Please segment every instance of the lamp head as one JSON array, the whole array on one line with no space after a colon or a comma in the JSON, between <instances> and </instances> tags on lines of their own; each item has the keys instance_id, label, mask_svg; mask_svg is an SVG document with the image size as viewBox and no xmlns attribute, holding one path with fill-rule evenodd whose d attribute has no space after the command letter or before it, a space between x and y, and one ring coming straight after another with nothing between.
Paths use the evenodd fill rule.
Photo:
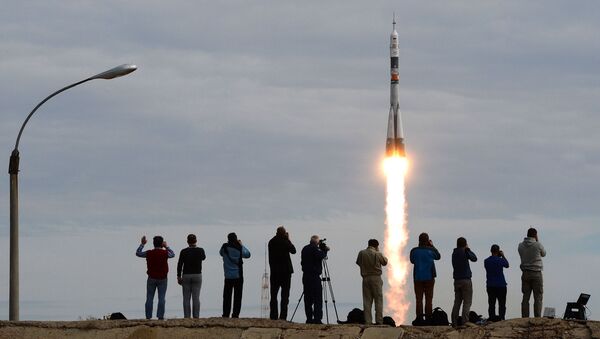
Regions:
<instances>
[{"instance_id":1,"label":"lamp head","mask_svg":"<svg viewBox=\"0 0 600 339\"><path fill-rule=\"evenodd\" d=\"M106 71L98 74L90 78L93 79L111 79L119 77L124 76L136 70L138 66L131 64L122 64Z\"/></svg>"}]
</instances>

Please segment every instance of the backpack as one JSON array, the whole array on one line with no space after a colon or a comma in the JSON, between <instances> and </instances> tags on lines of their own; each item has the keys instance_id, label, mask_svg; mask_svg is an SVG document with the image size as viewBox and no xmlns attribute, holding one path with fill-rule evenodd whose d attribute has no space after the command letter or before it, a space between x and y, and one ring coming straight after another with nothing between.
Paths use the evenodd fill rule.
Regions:
<instances>
[{"instance_id":1,"label":"backpack","mask_svg":"<svg viewBox=\"0 0 600 339\"><path fill-rule=\"evenodd\" d=\"M393 318L389 316L384 316L383 319L383 325L387 325L392 327L396 327L396 324Z\"/></svg>"},{"instance_id":2,"label":"backpack","mask_svg":"<svg viewBox=\"0 0 600 339\"><path fill-rule=\"evenodd\" d=\"M432 312L431 323L432 326L449 326L450 324L448 320L448 316L446 312L441 309L440 307L436 307Z\"/></svg>"},{"instance_id":3,"label":"backpack","mask_svg":"<svg viewBox=\"0 0 600 339\"><path fill-rule=\"evenodd\" d=\"M349 312L347 317L347 321L343 322L344 321L339 321L339 323L344 324L364 324L365 322L364 312L361 309L355 308Z\"/></svg>"},{"instance_id":4,"label":"backpack","mask_svg":"<svg viewBox=\"0 0 600 339\"><path fill-rule=\"evenodd\" d=\"M109 316L109 320L126 320L126 317L120 312L115 312L117 313L113 313Z\"/></svg>"},{"instance_id":5,"label":"backpack","mask_svg":"<svg viewBox=\"0 0 600 339\"><path fill-rule=\"evenodd\" d=\"M480 324L483 320L481 315L479 315L475 312L474 311L470 311L469 314L469 322L476 324Z\"/></svg>"}]
</instances>

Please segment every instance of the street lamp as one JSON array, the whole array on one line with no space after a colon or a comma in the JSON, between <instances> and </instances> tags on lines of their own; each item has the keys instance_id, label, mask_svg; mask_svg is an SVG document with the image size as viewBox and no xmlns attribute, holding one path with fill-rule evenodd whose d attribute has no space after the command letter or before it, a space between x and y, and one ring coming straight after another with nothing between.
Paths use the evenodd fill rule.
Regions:
<instances>
[{"instance_id":1,"label":"street lamp","mask_svg":"<svg viewBox=\"0 0 600 339\"><path fill-rule=\"evenodd\" d=\"M10 181L10 266L9 299L9 321L19 321L19 253L18 230L19 226L18 201L18 188L19 156L18 148L21 136L26 125L34 113L46 102L53 97L62 92L86 82L97 79L112 79L126 75L136 70L137 66L129 64L123 64L65 87L53 93L40 102L28 115L20 128L15 145L10 157L9 167Z\"/></svg>"}]
</instances>

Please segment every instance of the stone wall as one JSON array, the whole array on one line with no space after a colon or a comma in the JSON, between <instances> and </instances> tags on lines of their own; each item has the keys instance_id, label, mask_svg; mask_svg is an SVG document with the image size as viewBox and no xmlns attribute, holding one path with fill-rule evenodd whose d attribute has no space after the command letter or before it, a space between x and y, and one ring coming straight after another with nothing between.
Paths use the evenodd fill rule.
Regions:
<instances>
[{"instance_id":1,"label":"stone wall","mask_svg":"<svg viewBox=\"0 0 600 339\"><path fill-rule=\"evenodd\" d=\"M429 338L456 339L460 338L471 339L524 339L531 338L547 339L556 338L575 339L600 338L600 322L591 321L585 322L566 321L557 319L514 319L482 326L470 326L456 330L449 327L419 327L403 326L395 328L378 326L366 327L354 325L309 325L261 319L237 319L207 318L198 320L184 319L176 319L164 321L131 320L115 321L106 320L65 322L14 322L0 321L0 338L14 339L23 338L77 338L85 339L90 338L141 339L168 338L176 339L180 338L257 339L282 339L311 338L412 339Z\"/></svg>"}]
</instances>

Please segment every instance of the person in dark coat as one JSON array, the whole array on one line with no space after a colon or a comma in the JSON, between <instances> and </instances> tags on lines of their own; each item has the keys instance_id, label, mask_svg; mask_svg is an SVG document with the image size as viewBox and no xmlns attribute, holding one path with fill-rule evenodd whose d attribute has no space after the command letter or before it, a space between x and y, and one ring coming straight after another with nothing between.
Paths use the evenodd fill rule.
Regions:
<instances>
[{"instance_id":1,"label":"person in dark coat","mask_svg":"<svg viewBox=\"0 0 600 339\"><path fill-rule=\"evenodd\" d=\"M293 269L290 254L296 254L296 249L290 239L289 234L283 226L279 226L276 231L276 235L268 242L268 253L270 272L270 319L277 320L277 319L286 320L288 308L290 287L291 287L291 277L293 273ZM278 304L277 297L279 289L281 289L281 297L280 312L278 315Z\"/></svg>"},{"instance_id":2,"label":"person in dark coat","mask_svg":"<svg viewBox=\"0 0 600 339\"><path fill-rule=\"evenodd\" d=\"M302 280L303 284L304 302L306 318L306 323L315 324L322 324L322 285L320 276L322 273L322 260L326 258L329 248L324 243L320 242L319 236L313 235L311 238L310 243L303 248L301 254L301 263L303 274Z\"/></svg>"}]
</instances>

